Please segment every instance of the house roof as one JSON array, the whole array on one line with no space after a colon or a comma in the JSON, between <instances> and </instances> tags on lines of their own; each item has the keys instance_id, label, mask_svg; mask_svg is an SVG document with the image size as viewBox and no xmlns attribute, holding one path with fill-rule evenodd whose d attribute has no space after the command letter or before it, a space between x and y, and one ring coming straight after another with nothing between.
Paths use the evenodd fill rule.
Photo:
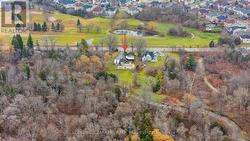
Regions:
<instances>
[{"instance_id":1,"label":"house roof","mask_svg":"<svg viewBox=\"0 0 250 141\"><path fill-rule=\"evenodd\" d=\"M217 17L217 19L222 20L226 20L228 17L224 15L221 15Z\"/></svg>"},{"instance_id":2,"label":"house roof","mask_svg":"<svg viewBox=\"0 0 250 141\"><path fill-rule=\"evenodd\" d=\"M250 39L250 33L246 33L248 34L245 34L241 36L239 36L243 39Z\"/></svg>"},{"instance_id":3,"label":"house roof","mask_svg":"<svg viewBox=\"0 0 250 141\"><path fill-rule=\"evenodd\" d=\"M107 9L106 7L106 11L112 11L110 12L115 11L116 11L116 8L112 7L108 7Z\"/></svg>"},{"instance_id":4,"label":"house roof","mask_svg":"<svg viewBox=\"0 0 250 141\"><path fill-rule=\"evenodd\" d=\"M131 0L119 0L121 4L125 4Z\"/></svg>"},{"instance_id":5,"label":"house roof","mask_svg":"<svg viewBox=\"0 0 250 141\"><path fill-rule=\"evenodd\" d=\"M73 4L77 1L73 0L57 0L60 2L58 3L67 4Z\"/></svg>"},{"instance_id":6,"label":"house roof","mask_svg":"<svg viewBox=\"0 0 250 141\"><path fill-rule=\"evenodd\" d=\"M203 8L198 11L203 14L205 13L207 13L210 12L206 9Z\"/></svg>"},{"instance_id":7,"label":"house roof","mask_svg":"<svg viewBox=\"0 0 250 141\"><path fill-rule=\"evenodd\" d=\"M103 8L98 6L94 8L93 11L94 12L102 12Z\"/></svg>"},{"instance_id":8,"label":"house roof","mask_svg":"<svg viewBox=\"0 0 250 141\"><path fill-rule=\"evenodd\" d=\"M145 56L150 55L153 59L155 57L155 53L153 52L147 52L143 55Z\"/></svg>"},{"instance_id":9,"label":"house roof","mask_svg":"<svg viewBox=\"0 0 250 141\"><path fill-rule=\"evenodd\" d=\"M212 12L208 13L208 16L212 17L216 17L220 15L219 14L215 12Z\"/></svg>"},{"instance_id":10,"label":"house roof","mask_svg":"<svg viewBox=\"0 0 250 141\"><path fill-rule=\"evenodd\" d=\"M83 8L88 9L94 7L90 4L87 4L83 5Z\"/></svg>"}]
</instances>

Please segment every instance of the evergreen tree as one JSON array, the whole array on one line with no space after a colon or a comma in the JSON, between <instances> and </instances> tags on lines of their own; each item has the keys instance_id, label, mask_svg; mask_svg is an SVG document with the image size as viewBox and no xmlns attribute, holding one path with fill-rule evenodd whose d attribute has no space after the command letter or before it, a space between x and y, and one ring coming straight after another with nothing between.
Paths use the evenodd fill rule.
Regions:
<instances>
[{"instance_id":1,"label":"evergreen tree","mask_svg":"<svg viewBox=\"0 0 250 141\"><path fill-rule=\"evenodd\" d=\"M57 31L60 31L60 23L57 23L56 28Z\"/></svg>"},{"instance_id":2,"label":"evergreen tree","mask_svg":"<svg viewBox=\"0 0 250 141\"><path fill-rule=\"evenodd\" d=\"M15 51L19 50L18 49L18 42L15 35L14 35L12 39L11 44L12 44Z\"/></svg>"},{"instance_id":3,"label":"evergreen tree","mask_svg":"<svg viewBox=\"0 0 250 141\"><path fill-rule=\"evenodd\" d=\"M215 45L214 41L211 41L209 44L210 49L211 48L215 47Z\"/></svg>"},{"instance_id":4,"label":"evergreen tree","mask_svg":"<svg viewBox=\"0 0 250 141\"><path fill-rule=\"evenodd\" d=\"M11 41L11 45L13 45L14 46L16 38L16 36L14 34Z\"/></svg>"},{"instance_id":5,"label":"evergreen tree","mask_svg":"<svg viewBox=\"0 0 250 141\"><path fill-rule=\"evenodd\" d=\"M236 37L234 41L235 45L240 45L241 44L241 40L238 36L237 39Z\"/></svg>"},{"instance_id":6,"label":"evergreen tree","mask_svg":"<svg viewBox=\"0 0 250 141\"><path fill-rule=\"evenodd\" d=\"M42 31L46 32L47 31L48 31L47 23L45 21L42 26Z\"/></svg>"},{"instance_id":7,"label":"evergreen tree","mask_svg":"<svg viewBox=\"0 0 250 141\"><path fill-rule=\"evenodd\" d=\"M16 37L17 43L18 44L17 47L18 49L23 50L24 46L22 38L19 33L18 35L17 33Z\"/></svg>"},{"instance_id":8,"label":"evergreen tree","mask_svg":"<svg viewBox=\"0 0 250 141\"><path fill-rule=\"evenodd\" d=\"M41 24L39 22L37 26L37 31L41 31L42 29Z\"/></svg>"},{"instance_id":9,"label":"evergreen tree","mask_svg":"<svg viewBox=\"0 0 250 141\"><path fill-rule=\"evenodd\" d=\"M29 34L27 42L27 45L29 49L33 49L33 41L31 35L32 34Z\"/></svg>"},{"instance_id":10,"label":"evergreen tree","mask_svg":"<svg viewBox=\"0 0 250 141\"><path fill-rule=\"evenodd\" d=\"M77 21L77 28L78 32L81 32L82 30L82 25L79 19Z\"/></svg>"},{"instance_id":11,"label":"evergreen tree","mask_svg":"<svg viewBox=\"0 0 250 141\"><path fill-rule=\"evenodd\" d=\"M169 65L168 68L168 75L171 80L173 80L177 78L177 73L175 67L176 69L176 64L175 60L172 60Z\"/></svg>"},{"instance_id":12,"label":"evergreen tree","mask_svg":"<svg viewBox=\"0 0 250 141\"><path fill-rule=\"evenodd\" d=\"M192 56L194 55L190 55L188 58L187 62L186 60L185 68L190 71L194 71L197 65L197 64L194 57Z\"/></svg>"},{"instance_id":13,"label":"evergreen tree","mask_svg":"<svg viewBox=\"0 0 250 141\"><path fill-rule=\"evenodd\" d=\"M77 26L78 28L81 24L80 20L78 18L77 22Z\"/></svg>"},{"instance_id":14,"label":"evergreen tree","mask_svg":"<svg viewBox=\"0 0 250 141\"><path fill-rule=\"evenodd\" d=\"M145 110L139 113L135 116L135 120L134 120L136 128L138 129L138 133L140 138L140 141L153 141L153 136L152 134L153 128L151 120L151 116L148 110Z\"/></svg>"},{"instance_id":15,"label":"evergreen tree","mask_svg":"<svg viewBox=\"0 0 250 141\"><path fill-rule=\"evenodd\" d=\"M34 24L33 31L38 31L38 26L36 22Z\"/></svg>"},{"instance_id":16,"label":"evergreen tree","mask_svg":"<svg viewBox=\"0 0 250 141\"><path fill-rule=\"evenodd\" d=\"M52 31L55 31L55 25L56 24L52 23L51 28Z\"/></svg>"},{"instance_id":17,"label":"evergreen tree","mask_svg":"<svg viewBox=\"0 0 250 141\"><path fill-rule=\"evenodd\" d=\"M84 55L82 54L86 55L88 52L88 48L89 48L88 44L85 39L82 39L80 43L78 43L78 48L81 55Z\"/></svg>"}]
</instances>

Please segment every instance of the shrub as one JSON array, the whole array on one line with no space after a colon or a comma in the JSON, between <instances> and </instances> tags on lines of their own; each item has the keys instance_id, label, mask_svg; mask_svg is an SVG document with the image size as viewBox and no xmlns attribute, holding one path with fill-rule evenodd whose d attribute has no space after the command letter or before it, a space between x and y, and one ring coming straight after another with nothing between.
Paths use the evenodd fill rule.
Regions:
<instances>
[{"instance_id":1,"label":"shrub","mask_svg":"<svg viewBox=\"0 0 250 141\"><path fill-rule=\"evenodd\" d=\"M30 69L28 65L24 65L24 66L23 70L25 79L27 79L27 81L30 77Z\"/></svg>"},{"instance_id":2,"label":"shrub","mask_svg":"<svg viewBox=\"0 0 250 141\"><path fill-rule=\"evenodd\" d=\"M47 77L49 73L49 69L47 67L46 69L42 69L39 74L39 78L44 81L48 80L47 79Z\"/></svg>"},{"instance_id":3,"label":"shrub","mask_svg":"<svg viewBox=\"0 0 250 141\"><path fill-rule=\"evenodd\" d=\"M186 69L190 71L194 71L196 68L197 64L193 56L194 55L190 55L187 60L185 66Z\"/></svg>"},{"instance_id":4,"label":"shrub","mask_svg":"<svg viewBox=\"0 0 250 141\"><path fill-rule=\"evenodd\" d=\"M157 82L153 88L153 92L155 93L159 91L161 87L160 85L160 81L157 81Z\"/></svg>"},{"instance_id":5,"label":"shrub","mask_svg":"<svg viewBox=\"0 0 250 141\"><path fill-rule=\"evenodd\" d=\"M50 50L48 52L48 58L54 60L58 60L62 58L62 57L59 51L55 51L54 49Z\"/></svg>"},{"instance_id":6,"label":"shrub","mask_svg":"<svg viewBox=\"0 0 250 141\"><path fill-rule=\"evenodd\" d=\"M180 124L183 120L180 114L176 114L174 117L174 118L176 125Z\"/></svg>"},{"instance_id":7,"label":"shrub","mask_svg":"<svg viewBox=\"0 0 250 141\"><path fill-rule=\"evenodd\" d=\"M211 48L215 47L215 45L214 41L211 41L209 44L210 49Z\"/></svg>"},{"instance_id":8,"label":"shrub","mask_svg":"<svg viewBox=\"0 0 250 141\"><path fill-rule=\"evenodd\" d=\"M186 30L185 32L182 28L172 28L168 31L168 35L173 36L186 37L190 36L190 32L189 34Z\"/></svg>"},{"instance_id":9,"label":"shrub","mask_svg":"<svg viewBox=\"0 0 250 141\"><path fill-rule=\"evenodd\" d=\"M215 122L210 123L209 129L211 130L212 129L216 127L217 127L222 131L224 135L226 134L226 130L224 126L219 123L215 121Z\"/></svg>"},{"instance_id":10,"label":"shrub","mask_svg":"<svg viewBox=\"0 0 250 141\"><path fill-rule=\"evenodd\" d=\"M149 67L147 68L146 69L146 73L148 76L152 76L155 77L156 76L158 72L157 73L157 69Z\"/></svg>"},{"instance_id":11,"label":"shrub","mask_svg":"<svg viewBox=\"0 0 250 141\"><path fill-rule=\"evenodd\" d=\"M117 82L118 81L118 77L114 74L110 73L112 74L106 73L108 72L100 71L102 72L98 72L95 76L96 79L98 80L102 79L106 81L108 81L110 78L113 79L114 82Z\"/></svg>"},{"instance_id":12,"label":"shrub","mask_svg":"<svg viewBox=\"0 0 250 141\"><path fill-rule=\"evenodd\" d=\"M238 37L234 39L235 46L236 45L240 45L241 43L241 39Z\"/></svg>"},{"instance_id":13,"label":"shrub","mask_svg":"<svg viewBox=\"0 0 250 141\"><path fill-rule=\"evenodd\" d=\"M168 76L170 80L173 80L177 78L176 65L176 64L175 60L170 60L172 61L168 62L167 69L168 67Z\"/></svg>"},{"instance_id":14,"label":"shrub","mask_svg":"<svg viewBox=\"0 0 250 141\"><path fill-rule=\"evenodd\" d=\"M226 137L222 140L225 141L232 141L228 138L230 137Z\"/></svg>"},{"instance_id":15,"label":"shrub","mask_svg":"<svg viewBox=\"0 0 250 141\"><path fill-rule=\"evenodd\" d=\"M2 82L6 82L7 78L6 73L6 71L2 70L0 70L0 81Z\"/></svg>"},{"instance_id":16,"label":"shrub","mask_svg":"<svg viewBox=\"0 0 250 141\"><path fill-rule=\"evenodd\" d=\"M139 136L141 141L153 141L153 137L152 133L153 129L151 116L147 109L145 109L145 110L139 113L137 113L134 119L134 121L135 125L138 130Z\"/></svg>"},{"instance_id":17,"label":"shrub","mask_svg":"<svg viewBox=\"0 0 250 141\"><path fill-rule=\"evenodd\" d=\"M6 84L3 88L4 93L6 96L15 97L16 96L16 92L15 91L11 86L7 85Z\"/></svg>"}]
</instances>

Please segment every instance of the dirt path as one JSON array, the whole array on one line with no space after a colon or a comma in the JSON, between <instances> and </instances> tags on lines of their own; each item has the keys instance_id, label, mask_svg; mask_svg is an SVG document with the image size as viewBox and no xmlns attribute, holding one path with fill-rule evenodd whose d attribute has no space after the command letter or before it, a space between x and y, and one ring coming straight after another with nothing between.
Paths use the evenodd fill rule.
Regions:
<instances>
[{"instance_id":1,"label":"dirt path","mask_svg":"<svg viewBox=\"0 0 250 141\"><path fill-rule=\"evenodd\" d=\"M219 90L214 87L208 80L205 72L205 66L204 68L203 58L200 58L198 61L198 66L197 66L201 72L204 76L203 80L204 80L205 83L213 92L218 93L219 93Z\"/></svg>"},{"instance_id":2,"label":"dirt path","mask_svg":"<svg viewBox=\"0 0 250 141\"><path fill-rule=\"evenodd\" d=\"M242 129L233 121L227 117L225 116L220 115L210 110L202 108L200 108L200 113L207 116L210 119L216 121L221 121L227 130L228 134L229 137L234 141L246 141L248 140L243 137L242 137L241 133ZM151 101L146 101L143 99L137 96L131 96L131 98L132 98L139 101L140 103L144 103L150 106L154 107L158 109L167 110L167 111L172 110L182 113L186 113L188 112L188 108L187 107L175 105L167 103L163 104L159 104Z\"/></svg>"}]
</instances>

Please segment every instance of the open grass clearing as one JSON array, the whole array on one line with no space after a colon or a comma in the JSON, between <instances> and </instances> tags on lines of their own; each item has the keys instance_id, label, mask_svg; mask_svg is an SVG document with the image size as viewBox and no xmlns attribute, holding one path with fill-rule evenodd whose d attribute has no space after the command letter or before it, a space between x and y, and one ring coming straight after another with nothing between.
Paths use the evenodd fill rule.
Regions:
<instances>
[{"instance_id":1,"label":"open grass clearing","mask_svg":"<svg viewBox=\"0 0 250 141\"><path fill-rule=\"evenodd\" d=\"M111 19L98 17L94 18L87 19L57 12L55 12L51 15L54 19L61 20L64 24L65 29L62 33L56 32L50 32L46 33L42 32L32 32L34 40L38 40L40 43L44 36L52 37L55 38L57 44L60 45L67 45L65 44L75 45L76 42L83 38L86 39L94 39L93 44L98 44L102 38L106 36L109 32L111 28L110 25ZM167 35L168 30L171 28L180 26L172 23L154 22L156 26L155 30L163 33L164 37L144 37L147 41L149 47L172 47L176 46L177 47L207 47L211 40L217 41L219 37L219 34L213 33L208 33L199 31L196 29L182 27L186 30L194 35L194 38L190 37L175 37ZM95 25L100 27L101 29L99 33L78 33L76 26L77 19L81 19L80 20L83 26L90 25ZM122 21L126 20L130 28L134 28L146 22L131 18L127 19L115 19L116 25ZM39 14L40 11L31 12L31 23L38 22L42 23L46 20L45 15ZM118 35L117 34L119 47L122 43L121 39L123 36ZM6 35L8 39L12 37L12 35ZM1 41L7 43L8 43L8 40ZM49 25L50 27L50 22Z\"/></svg>"}]
</instances>

